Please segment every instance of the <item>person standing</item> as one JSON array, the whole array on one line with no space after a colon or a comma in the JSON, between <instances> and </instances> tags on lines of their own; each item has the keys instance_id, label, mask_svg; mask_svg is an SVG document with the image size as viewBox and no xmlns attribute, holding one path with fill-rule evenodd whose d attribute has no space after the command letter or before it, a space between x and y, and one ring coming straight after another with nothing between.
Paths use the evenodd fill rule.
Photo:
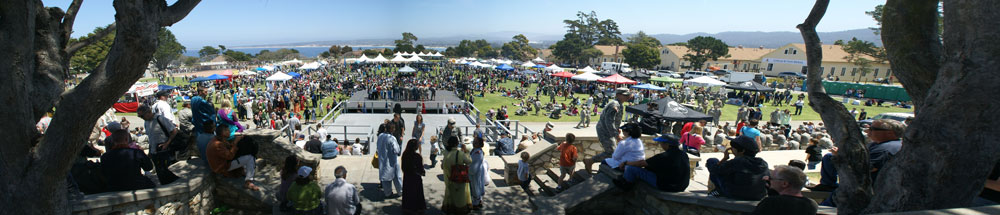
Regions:
<instances>
[{"instance_id":1,"label":"person standing","mask_svg":"<svg viewBox=\"0 0 1000 215\"><path fill-rule=\"evenodd\" d=\"M402 191L402 184L401 171L398 165L398 158L400 155L400 146L396 141L396 137L391 134L394 130L394 127L392 123L383 125L384 128L379 129L384 131L378 136L377 149L379 164L379 176L381 182L384 195L387 198L397 197L397 194L393 194L392 189L392 185L395 184L397 193Z\"/></svg>"},{"instance_id":2,"label":"person standing","mask_svg":"<svg viewBox=\"0 0 1000 215\"><path fill-rule=\"evenodd\" d=\"M347 171L344 166L337 166L334 171L336 179L330 184L325 187L324 194L326 205L326 215L354 215L360 208L360 200L357 189L354 185L346 182Z\"/></svg>"},{"instance_id":3,"label":"person standing","mask_svg":"<svg viewBox=\"0 0 1000 215\"><path fill-rule=\"evenodd\" d=\"M799 98L795 103L795 111L794 115L801 115L802 109L804 105L804 102L802 98L801 93Z\"/></svg>"},{"instance_id":4,"label":"person standing","mask_svg":"<svg viewBox=\"0 0 1000 215\"><path fill-rule=\"evenodd\" d=\"M412 138L417 140L419 144L423 145L423 139L422 137L425 129L425 125L423 121L423 117L422 114L417 114L414 122L412 134Z\"/></svg>"},{"instance_id":5,"label":"person standing","mask_svg":"<svg viewBox=\"0 0 1000 215\"><path fill-rule=\"evenodd\" d=\"M455 214L463 214L468 213L472 206L469 183L466 177L466 181L453 181L451 170L461 165L467 165L472 162L470 158L464 150L459 150L459 143L457 137L450 137L446 143L446 154L442 163L442 167L444 174L446 188L443 203L441 210L446 213Z\"/></svg>"},{"instance_id":6,"label":"person standing","mask_svg":"<svg viewBox=\"0 0 1000 215\"><path fill-rule=\"evenodd\" d=\"M322 214L322 208L320 204L322 200L322 193L317 182L313 179L312 168L308 166L301 166L298 170L296 179L289 188L287 192L287 198L293 205L296 214L307 214L318 215Z\"/></svg>"},{"instance_id":7,"label":"person standing","mask_svg":"<svg viewBox=\"0 0 1000 215\"><path fill-rule=\"evenodd\" d=\"M604 151L596 155L589 159L584 159L585 168L588 173L592 172L592 165L595 161L599 161L611 156L614 152L615 143L621 140L619 127L622 120L622 111L625 109L621 103L627 101L632 97L627 88L617 88L616 93L615 100L609 101L602 112L599 118L598 124L596 128L599 140Z\"/></svg>"},{"instance_id":8,"label":"person standing","mask_svg":"<svg viewBox=\"0 0 1000 215\"><path fill-rule=\"evenodd\" d=\"M155 94L157 99L152 106L153 113L163 115L167 119L176 126L179 125L178 119L174 115L172 111L172 107L167 100L169 96L169 91L160 91Z\"/></svg>"},{"instance_id":9,"label":"person standing","mask_svg":"<svg viewBox=\"0 0 1000 215\"><path fill-rule=\"evenodd\" d=\"M558 146L557 149L560 153L559 163L560 173L559 180L558 182L560 187L556 188L561 188L565 182L564 177L569 176L571 179L578 157L578 152L577 148L573 145L575 141L575 135L571 133L567 133L565 136L565 141Z\"/></svg>"},{"instance_id":10,"label":"person standing","mask_svg":"<svg viewBox=\"0 0 1000 215\"><path fill-rule=\"evenodd\" d=\"M488 165L484 160L485 153L482 148L484 147L484 139L476 137L473 142L473 149L470 153L471 159L471 163L469 166L469 177L470 183L469 183L472 201L472 210L480 210L483 208L482 199L485 193L485 187L488 186L490 179L488 173L489 169Z\"/></svg>"},{"instance_id":11,"label":"person standing","mask_svg":"<svg viewBox=\"0 0 1000 215\"><path fill-rule=\"evenodd\" d=\"M590 119L589 108L590 107L585 105L580 109L579 116L580 116L580 120L576 128L584 128L589 127Z\"/></svg>"},{"instance_id":12,"label":"person standing","mask_svg":"<svg viewBox=\"0 0 1000 215\"><path fill-rule=\"evenodd\" d=\"M197 91L198 94L191 99L192 117L192 122L195 131L203 131L205 123L209 122L213 125L215 124L217 112L213 105L204 98L207 96L207 88L203 87L199 87Z\"/></svg>"},{"instance_id":13,"label":"person standing","mask_svg":"<svg viewBox=\"0 0 1000 215\"><path fill-rule=\"evenodd\" d=\"M405 149L402 154L402 161L401 166L403 174L402 210L404 214L423 214L426 209L426 202L423 190L422 178L425 174L425 170L423 167L422 156L418 153L421 145L417 139L412 139L408 141Z\"/></svg>"},{"instance_id":14,"label":"person standing","mask_svg":"<svg viewBox=\"0 0 1000 215\"><path fill-rule=\"evenodd\" d=\"M151 108L145 105L140 105L137 109L137 113L144 121L144 129L146 129L149 146L149 155L151 155L153 162L156 168L156 172L161 184L168 184L178 179L168 168L170 161L174 159L173 152L169 147L176 137L178 132L174 125L163 116L159 114L154 114Z\"/></svg>"}]
</instances>

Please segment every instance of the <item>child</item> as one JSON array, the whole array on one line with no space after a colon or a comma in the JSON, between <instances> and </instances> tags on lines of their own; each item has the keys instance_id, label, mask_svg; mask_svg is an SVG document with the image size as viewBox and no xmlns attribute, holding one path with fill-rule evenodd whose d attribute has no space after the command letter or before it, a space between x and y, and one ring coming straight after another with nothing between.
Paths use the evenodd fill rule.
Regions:
<instances>
[{"instance_id":1,"label":"child","mask_svg":"<svg viewBox=\"0 0 1000 215\"><path fill-rule=\"evenodd\" d=\"M533 194L529 187L531 178L530 171L530 167L527 162L530 156L528 152L521 152L521 159L523 160L518 161L518 165L517 174L518 178L520 181L520 185L522 189L528 193L528 195L533 195Z\"/></svg>"},{"instance_id":2,"label":"child","mask_svg":"<svg viewBox=\"0 0 1000 215\"><path fill-rule=\"evenodd\" d=\"M809 145L804 152L808 155L807 156L805 160L808 161L808 169L811 170L815 169L816 165L820 163L822 158L821 151L821 149L817 147L818 143L818 139L817 138L813 138L809 140Z\"/></svg>"},{"instance_id":3,"label":"child","mask_svg":"<svg viewBox=\"0 0 1000 215\"><path fill-rule=\"evenodd\" d=\"M431 164L430 168L431 168L435 167L437 162L436 158L438 154L440 154L439 144L437 140L439 138L435 135L430 137L430 144L431 148L430 155Z\"/></svg>"},{"instance_id":4,"label":"child","mask_svg":"<svg viewBox=\"0 0 1000 215\"><path fill-rule=\"evenodd\" d=\"M559 163L560 169L559 184L557 188L559 190L561 190L565 181L563 178L566 176L572 176L578 157L577 148L573 144L575 140L575 135L571 133L567 133L564 142L560 144L556 149L561 152Z\"/></svg>"}]
</instances>

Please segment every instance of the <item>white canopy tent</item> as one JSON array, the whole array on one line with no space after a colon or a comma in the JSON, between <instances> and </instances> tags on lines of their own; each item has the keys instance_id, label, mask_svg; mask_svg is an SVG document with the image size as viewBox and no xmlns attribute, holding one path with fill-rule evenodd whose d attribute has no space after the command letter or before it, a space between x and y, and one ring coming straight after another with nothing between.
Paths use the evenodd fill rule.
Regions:
<instances>
[{"instance_id":1,"label":"white canopy tent","mask_svg":"<svg viewBox=\"0 0 1000 215\"><path fill-rule=\"evenodd\" d=\"M309 62L311 63L307 63L301 66L299 69L308 70L313 70L317 69L321 66L319 62Z\"/></svg>"},{"instance_id":2,"label":"white canopy tent","mask_svg":"<svg viewBox=\"0 0 1000 215\"><path fill-rule=\"evenodd\" d=\"M391 58L390 62L408 62L409 60L403 57L401 56L403 55L396 55L392 60Z\"/></svg>"},{"instance_id":3,"label":"white canopy tent","mask_svg":"<svg viewBox=\"0 0 1000 215\"><path fill-rule=\"evenodd\" d=\"M536 65L537 64L535 64L531 62L526 62L522 64L519 66L526 67L532 67Z\"/></svg>"},{"instance_id":4,"label":"white canopy tent","mask_svg":"<svg viewBox=\"0 0 1000 215\"><path fill-rule=\"evenodd\" d=\"M686 80L683 81L683 84L687 85L691 85L707 87L720 86L727 85L726 83L707 76L703 76L697 78Z\"/></svg>"},{"instance_id":5,"label":"white canopy tent","mask_svg":"<svg viewBox=\"0 0 1000 215\"><path fill-rule=\"evenodd\" d=\"M367 57L367 56L363 54L360 58L357 58L356 62L365 62L370 60L371 59Z\"/></svg>"},{"instance_id":6,"label":"white canopy tent","mask_svg":"<svg viewBox=\"0 0 1000 215\"><path fill-rule=\"evenodd\" d=\"M412 56L411 58L407 59L407 61L413 62L417 62L426 61L424 60L418 56Z\"/></svg>"},{"instance_id":7,"label":"white canopy tent","mask_svg":"<svg viewBox=\"0 0 1000 215\"><path fill-rule=\"evenodd\" d=\"M266 81L286 81L292 79L293 77L282 72L276 72L276 73L267 78L266 77Z\"/></svg>"},{"instance_id":8,"label":"white canopy tent","mask_svg":"<svg viewBox=\"0 0 1000 215\"><path fill-rule=\"evenodd\" d=\"M282 65L299 64L302 64L303 63L300 59L299 61L296 57L296 59L281 62Z\"/></svg>"},{"instance_id":9,"label":"white canopy tent","mask_svg":"<svg viewBox=\"0 0 1000 215\"><path fill-rule=\"evenodd\" d=\"M579 70L579 71L584 72L588 72L595 73L600 71L598 71L593 69L592 67L588 66L583 69Z\"/></svg>"},{"instance_id":10,"label":"white canopy tent","mask_svg":"<svg viewBox=\"0 0 1000 215\"><path fill-rule=\"evenodd\" d=\"M550 66L545 68L546 71L563 71L564 69L554 64L550 65Z\"/></svg>"},{"instance_id":11,"label":"white canopy tent","mask_svg":"<svg viewBox=\"0 0 1000 215\"><path fill-rule=\"evenodd\" d=\"M537 57L531 61L535 62L545 62L544 60L539 57Z\"/></svg>"},{"instance_id":12,"label":"white canopy tent","mask_svg":"<svg viewBox=\"0 0 1000 215\"><path fill-rule=\"evenodd\" d=\"M396 56L400 56L403 54L399 52L396 52L392 55Z\"/></svg>"},{"instance_id":13,"label":"white canopy tent","mask_svg":"<svg viewBox=\"0 0 1000 215\"><path fill-rule=\"evenodd\" d=\"M434 53L432 56L435 57L441 57L445 56L443 55L439 52Z\"/></svg>"},{"instance_id":14,"label":"white canopy tent","mask_svg":"<svg viewBox=\"0 0 1000 215\"><path fill-rule=\"evenodd\" d=\"M255 72L251 70L247 70L243 71L240 71L238 74L239 75L257 75L257 72ZM236 75L237 75L237 74L233 74Z\"/></svg>"},{"instance_id":15,"label":"white canopy tent","mask_svg":"<svg viewBox=\"0 0 1000 215\"><path fill-rule=\"evenodd\" d=\"M576 80L588 81L589 82L595 81L602 78L602 77L595 74L591 72L583 72L585 73L581 74L571 77L571 79Z\"/></svg>"},{"instance_id":16,"label":"white canopy tent","mask_svg":"<svg viewBox=\"0 0 1000 215\"><path fill-rule=\"evenodd\" d=\"M409 73L416 72L416 70L408 66L404 66L406 67L399 69L399 72L402 73Z\"/></svg>"},{"instance_id":17,"label":"white canopy tent","mask_svg":"<svg viewBox=\"0 0 1000 215\"><path fill-rule=\"evenodd\" d=\"M371 62L388 62L389 60L384 57L383 57L380 53L377 57L372 59Z\"/></svg>"}]
</instances>

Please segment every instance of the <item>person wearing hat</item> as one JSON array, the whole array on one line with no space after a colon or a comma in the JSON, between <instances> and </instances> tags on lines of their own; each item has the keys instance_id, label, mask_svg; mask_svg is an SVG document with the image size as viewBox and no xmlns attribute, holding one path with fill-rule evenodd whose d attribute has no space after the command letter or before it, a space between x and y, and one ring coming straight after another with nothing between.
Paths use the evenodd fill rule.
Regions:
<instances>
[{"instance_id":1,"label":"person wearing hat","mask_svg":"<svg viewBox=\"0 0 1000 215\"><path fill-rule=\"evenodd\" d=\"M170 94L170 91L158 91L155 95L157 99L155 103L152 105L153 113L162 115L166 118L170 120L175 126L179 124L178 118L174 116L171 106L167 100Z\"/></svg>"},{"instance_id":2,"label":"person wearing hat","mask_svg":"<svg viewBox=\"0 0 1000 215\"><path fill-rule=\"evenodd\" d=\"M628 123L620 128L626 137L625 139L620 141L611 157L604 159L602 164L606 164L611 167L620 171L623 171L627 163L646 159L645 158L645 154L643 142L639 139L641 136L641 129L639 125L635 123Z\"/></svg>"},{"instance_id":3,"label":"person wearing hat","mask_svg":"<svg viewBox=\"0 0 1000 215\"><path fill-rule=\"evenodd\" d=\"M308 166L303 166L299 168L295 181L288 189L286 197L292 204L296 214L323 214L320 205L323 196L323 192L320 188L317 182L313 179L312 175L313 169Z\"/></svg>"},{"instance_id":4,"label":"person wearing hat","mask_svg":"<svg viewBox=\"0 0 1000 215\"><path fill-rule=\"evenodd\" d=\"M210 103L206 100L208 93L208 89L205 87L199 87L197 90L197 95L191 98L192 123L195 131L202 131L205 129L202 126L207 122L211 122L214 126L216 119L217 111L212 103Z\"/></svg>"},{"instance_id":5,"label":"person wearing hat","mask_svg":"<svg viewBox=\"0 0 1000 215\"><path fill-rule=\"evenodd\" d=\"M592 172L592 164L597 161L607 158L613 154L615 150L614 147L615 143L621 140L619 126L622 120L624 108L622 103L629 100L631 95L627 88L616 88L616 93L615 100L608 101L599 117L597 126L596 127L598 138L604 151L596 155L589 159L584 159L585 168L588 173Z\"/></svg>"},{"instance_id":6,"label":"person wearing hat","mask_svg":"<svg viewBox=\"0 0 1000 215\"><path fill-rule=\"evenodd\" d=\"M634 183L637 179L645 182L649 185L662 191L669 192L681 192L685 191L689 184L690 178L690 171L689 158L687 154L679 148L680 143L677 137L672 134L667 134L660 137L655 138L654 141L660 144L664 152L658 154L648 159L630 162L626 162L626 166L623 176L615 181L616 185L626 187L630 187L629 183Z\"/></svg>"},{"instance_id":7,"label":"person wearing hat","mask_svg":"<svg viewBox=\"0 0 1000 215\"><path fill-rule=\"evenodd\" d=\"M739 136L730 140L730 147L725 150L722 160L711 158L707 160L705 165L709 172L709 180L715 185L715 189L709 194L719 196L740 200L758 201L766 196L766 184L762 177L769 175L768 165L766 161L755 156L759 150L758 146L751 137L744 136ZM730 160L730 154L736 155L734 159Z\"/></svg>"},{"instance_id":8,"label":"person wearing hat","mask_svg":"<svg viewBox=\"0 0 1000 215\"><path fill-rule=\"evenodd\" d=\"M441 131L441 137L440 141L445 142L443 141L447 141L450 137L454 136L460 138L462 137L461 130L456 126L456 122L454 118L455 117L452 117L448 119L446 127Z\"/></svg>"}]
</instances>

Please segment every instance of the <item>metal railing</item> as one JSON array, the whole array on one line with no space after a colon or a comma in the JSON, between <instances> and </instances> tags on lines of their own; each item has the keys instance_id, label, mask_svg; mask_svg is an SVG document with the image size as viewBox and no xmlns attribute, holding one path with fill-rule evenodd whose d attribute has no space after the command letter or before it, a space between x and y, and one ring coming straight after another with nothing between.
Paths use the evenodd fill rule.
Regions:
<instances>
[{"instance_id":1,"label":"metal railing","mask_svg":"<svg viewBox=\"0 0 1000 215\"><path fill-rule=\"evenodd\" d=\"M391 111L393 103L398 103L391 101L344 101L342 107L343 108L352 107L356 107L360 104L363 113L371 113L378 109L387 109ZM450 110L447 104L453 104L466 105L466 107L475 107L470 105L467 101L413 101L423 105L417 109L424 107L431 108L437 108L436 112L427 112L432 113L444 114L446 110ZM375 107L376 103L383 105L389 105L379 108ZM459 107L460 109L463 107ZM478 110L477 113L478 116Z\"/></svg>"}]
</instances>

